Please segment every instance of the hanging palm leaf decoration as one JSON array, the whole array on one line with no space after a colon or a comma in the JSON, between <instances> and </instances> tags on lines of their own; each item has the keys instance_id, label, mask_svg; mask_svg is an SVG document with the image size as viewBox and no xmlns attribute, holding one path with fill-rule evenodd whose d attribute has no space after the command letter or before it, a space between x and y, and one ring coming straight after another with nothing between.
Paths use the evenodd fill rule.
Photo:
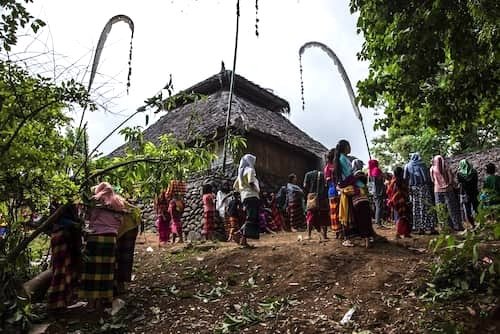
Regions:
<instances>
[{"instance_id":1,"label":"hanging palm leaf decoration","mask_svg":"<svg viewBox=\"0 0 500 334\"><path fill-rule=\"evenodd\" d=\"M119 22L123 22L127 23L131 31L131 37L130 44L128 65L129 67L127 79L127 95L129 92L130 82L132 67L131 69L132 51L132 46L134 31L134 24L131 18L125 15L117 15L109 19L102 31L99 38L94 57L91 70L90 77L87 87L89 94L96 74L100 59L105 43L113 25ZM82 129L82 126L84 119L86 111L86 105L83 109L79 124L78 129ZM72 155L79 142L80 138L80 131L71 150L71 155Z\"/></svg>"},{"instance_id":2,"label":"hanging palm leaf decoration","mask_svg":"<svg viewBox=\"0 0 500 334\"><path fill-rule=\"evenodd\" d=\"M255 0L256 17L255 20L255 33L258 38L259 36L259 22L258 13L259 9L258 0Z\"/></svg>"},{"instance_id":3,"label":"hanging palm leaf decoration","mask_svg":"<svg viewBox=\"0 0 500 334\"><path fill-rule=\"evenodd\" d=\"M129 58L128 65L129 67L127 79L127 95L129 91L131 74L132 69L131 65L133 45L134 28L134 24L132 20L129 16L123 15L117 15L109 19L101 33L96 49L92 66L88 88L89 92L91 87L97 71L97 69L104 46L108 36L114 24L121 22L127 23L130 28L131 32L130 46L129 53Z\"/></svg>"},{"instance_id":4,"label":"hanging palm leaf decoration","mask_svg":"<svg viewBox=\"0 0 500 334\"><path fill-rule=\"evenodd\" d=\"M299 50L299 64L300 74L301 90L302 106L303 110L305 109L304 88L303 79L303 75L302 56L306 49L317 47L323 51L332 59L334 63L337 67L346 87L353 109L355 116L360 120L363 130L363 132L368 150L368 154L371 158L368 141L363 121L362 115L359 109L354 92L352 87L351 82L343 65L338 57L334 51L326 45L322 43L314 41L310 41L301 46Z\"/></svg>"}]
</instances>

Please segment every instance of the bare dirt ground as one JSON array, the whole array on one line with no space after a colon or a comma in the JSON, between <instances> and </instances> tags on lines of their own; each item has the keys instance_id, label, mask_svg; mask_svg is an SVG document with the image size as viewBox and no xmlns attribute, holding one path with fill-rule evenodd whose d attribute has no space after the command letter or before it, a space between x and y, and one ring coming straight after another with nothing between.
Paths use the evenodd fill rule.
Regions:
<instances>
[{"instance_id":1,"label":"bare dirt ground","mask_svg":"<svg viewBox=\"0 0 500 334\"><path fill-rule=\"evenodd\" d=\"M426 249L430 236L417 236L411 239L393 240L394 230L377 232L387 238L388 242L378 242L368 249L361 247L360 240L354 248L344 248L338 240L319 243L318 234L309 241L303 240L305 233L282 233L275 235L266 235L254 243L255 249L242 249L234 244L221 242L177 245L159 249L154 234L139 237L136 249L135 276L124 299L127 305L114 317L88 313L82 308L53 319L52 333L212 333L226 321L227 326L230 322L228 315L246 323L234 327L234 333L435 333L442 332L455 333L457 327L466 333L500 333L499 315L485 319L481 318L481 311L485 306L473 298L455 303L435 304L426 303L417 297L428 273L428 265L432 255ZM347 324L340 323L345 313L354 306L356 310ZM153 252L146 251L149 246Z\"/></svg>"}]
</instances>

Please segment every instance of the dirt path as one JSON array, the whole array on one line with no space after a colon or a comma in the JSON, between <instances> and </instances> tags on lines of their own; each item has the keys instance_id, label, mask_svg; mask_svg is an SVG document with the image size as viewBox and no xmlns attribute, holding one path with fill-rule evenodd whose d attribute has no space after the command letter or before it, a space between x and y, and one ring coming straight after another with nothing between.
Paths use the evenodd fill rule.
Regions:
<instances>
[{"instance_id":1,"label":"dirt path","mask_svg":"<svg viewBox=\"0 0 500 334\"><path fill-rule=\"evenodd\" d=\"M227 314L234 316L243 315L255 324L241 326L235 332L256 333L415 333L430 332L441 323L445 324L457 317L472 318L464 307L449 305L440 310L434 305L426 305L415 296L415 290L422 285L431 256L425 250L430 237L423 236L402 240L392 240L393 230L379 232L390 240L378 243L368 250L360 246L349 248L343 247L337 239L319 244L317 234L312 241L300 241L305 233L282 233L275 236L266 235L254 244L256 249L242 249L230 243L205 243L189 247L185 245L159 249L153 235L147 235L147 241L137 246L135 278L125 299L126 308L113 318L106 318L96 325L98 317L87 315L82 318L81 310L75 310L58 323L61 332L80 333L95 332L96 328L103 330L116 329L116 333L211 333L225 321L229 325ZM357 307L351 321L345 325L340 324L342 317L353 306ZM153 248L153 252L147 252L148 247Z\"/></svg>"}]
</instances>

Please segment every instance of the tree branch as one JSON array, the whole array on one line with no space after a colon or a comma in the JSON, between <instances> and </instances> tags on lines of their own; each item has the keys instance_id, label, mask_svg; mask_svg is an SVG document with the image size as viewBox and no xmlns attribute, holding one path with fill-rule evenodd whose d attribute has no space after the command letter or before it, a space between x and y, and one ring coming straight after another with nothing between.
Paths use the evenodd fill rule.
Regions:
<instances>
[{"instance_id":1,"label":"tree branch","mask_svg":"<svg viewBox=\"0 0 500 334\"><path fill-rule=\"evenodd\" d=\"M165 162L166 160L155 158L138 158L140 159L136 159L119 163L106 168L100 170L91 175L82 183L82 187L88 182L93 179L97 177L105 174L115 169L125 166L137 163L145 162L154 163L158 163Z\"/></svg>"},{"instance_id":2,"label":"tree branch","mask_svg":"<svg viewBox=\"0 0 500 334\"><path fill-rule=\"evenodd\" d=\"M32 241L38 236L50 225L57 221L65 208L65 206L61 206L50 216L34 231L30 235L26 237L11 251L7 257L8 262L14 262L20 254L24 251L31 241Z\"/></svg>"}]
</instances>

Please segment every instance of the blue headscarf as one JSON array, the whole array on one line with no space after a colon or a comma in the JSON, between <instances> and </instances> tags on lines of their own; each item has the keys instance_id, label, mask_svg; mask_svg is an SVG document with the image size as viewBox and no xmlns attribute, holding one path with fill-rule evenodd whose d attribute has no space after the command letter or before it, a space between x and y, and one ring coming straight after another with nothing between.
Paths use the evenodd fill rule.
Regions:
<instances>
[{"instance_id":1,"label":"blue headscarf","mask_svg":"<svg viewBox=\"0 0 500 334\"><path fill-rule=\"evenodd\" d=\"M404 178L409 180L409 185L418 185L427 184L430 180L430 176L427 168L423 162L421 158L419 153L412 153L410 160L406 165L404 171Z\"/></svg>"}]
</instances>

